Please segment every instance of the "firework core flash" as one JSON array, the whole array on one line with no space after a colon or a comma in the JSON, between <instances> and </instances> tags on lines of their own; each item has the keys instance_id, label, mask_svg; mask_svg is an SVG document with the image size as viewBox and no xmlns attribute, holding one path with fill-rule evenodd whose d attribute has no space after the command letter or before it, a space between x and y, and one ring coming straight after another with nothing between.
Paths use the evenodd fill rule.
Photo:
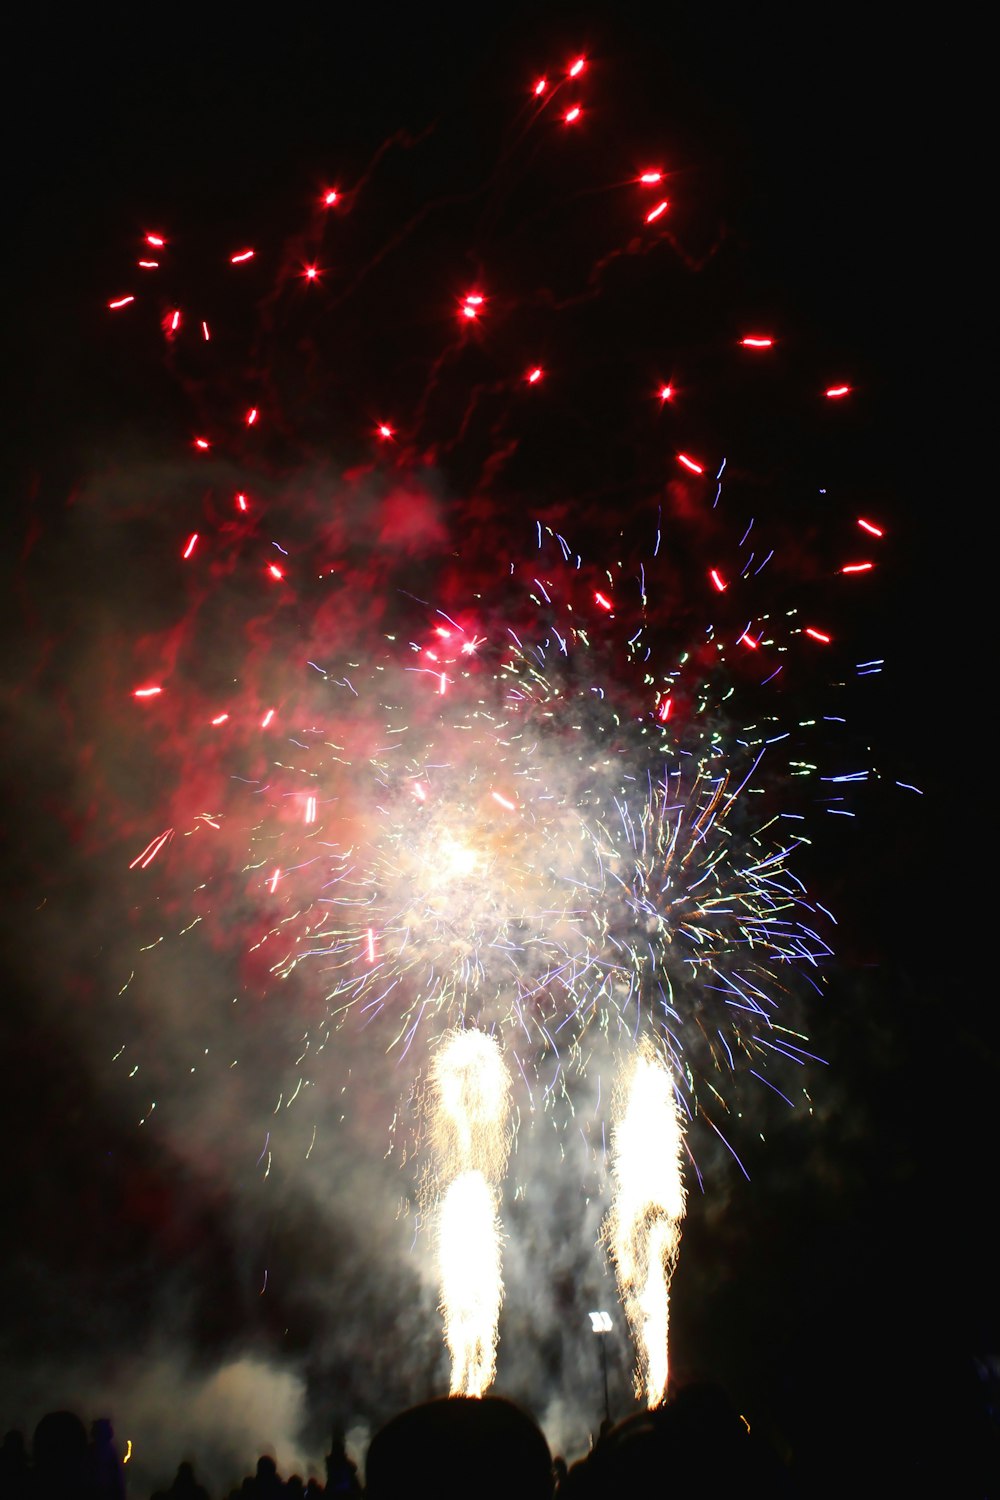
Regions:
<instances>
[{"instance_id":1,"label":"firework core flash","mask_svg":"<svg viewBox=\"0 0 1000 1500\"><path fill-rule=\"evenodd\" d=\"M456 1030L446 1039L434 1063L431 1080L431 1129L439 1194L437 1233L441 1302L446 1342L452 1358L451 1394L480 1397L494 1378L498 1319L503 1296L498 1190L505 1168L509 1141L507 1130L510 1079L496 1042L480 1030Z\"/></svg>"}]
</instances>

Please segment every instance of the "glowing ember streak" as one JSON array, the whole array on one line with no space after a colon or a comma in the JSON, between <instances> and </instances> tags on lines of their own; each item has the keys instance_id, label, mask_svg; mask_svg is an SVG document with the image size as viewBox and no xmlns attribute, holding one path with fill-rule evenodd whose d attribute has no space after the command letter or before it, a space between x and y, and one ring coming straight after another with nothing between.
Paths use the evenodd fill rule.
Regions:
<instances>
[{"instance_id":1,"label":"glowing ember streak","mask_svg":"<svg viewBox=\"0 0 1000 1500\"><path fill-rule=\"evenodd\" d=\"M374 964L376 959L376 955L374 935L374 930L371 928L367 928L367 952L369 964Z\"/></svg>"},{"instance_id":2,"label":"glowing ember streak","mask_svg":"<svg viewBox=\"0 0 1000 1500\"><path fill-rule=\"evenodd\" d=\"M185 561L191 557L195 549L198 540L199 534L196 532L191 534L182 553L182 557Z\"/></svg>"},{"instance_id":3,"label":"glowing ember streak","mask_svg":"<svg viewBox=\"0 0 1000 1500\"><path fill-rule=\"evenodd\" d=\"M134 690L132 696L138 699L142 699L151 698L162 693L164 689L159 685L153 685L140 688Z\"/></svg>"},{"instance_id":4,"label":"glowing ember streak","mask_svg":"<svg viewBox=\"0 0 1000 1500\"><path fill-rule=\"evenodd\" d=\"M177 332L181 324L181 313L179 309L174 309L164 317L164 329L171 335Z\"/></svg>"},{"instance_id":5,"label":"glowing ember streak","mask_svg":"<svg viewBox=\"0 0 1000 1500\"><path fill-rule=\"evenodd\" d=\"M605 1232L614 1259L621 1296L637 1348L636 1393L650 1408L659 1405L666 1395L669 1371L668 1344L670 1283L677 1258L685 1203L682 1167L684 1132L671 1073L648 1039L641 1043L625 1083L619 1117L612 1131L614 1201Z\"/></svg>"},{"instance_id":6,"label":"glowing ember streak","mask_svg":"<svg viewBox=\"0 0 1000 1500\"><path fill-rule=\"evenodd\" d=\"M152 861L164 846L173 836L174 828L169 828L152 840L140 854L130 862L129 869L141 868L145 869Z\"/></svg>"},{"instance_id":7,"label":"glowing ember streak","mask_svg":"<svg viewBox=\"0 0 1000 1500\"><path fill-rule=\"evenodd\" d=\"M116 299L109 301L108 305L109 309L116 310L124 307L135 301L134 295L127 295Z\"/></svg>"},{"instance_id":8,"label":"glowing ember streak","mask_svg":"<svg viewBox=\"0 0 1000 1500\"><path fill-rule=\"evenodd\" d=\"M328 207L336 204L339 199L339 195L336 189L328 189L323 196L323 204Z\"/></svg>"},{"instance_id":9,"label":"glowing ember streak","mask_svg":"<svg viewBox=\"0 0 1000 1500\"><path fill-rule=\"evenodd\" d=\"M235 265L246 262L253 258L254 254L254 249L247 249L243 251L233 254L230 258L230 263Z\"/></svg>"},{"instance_id":10,"label":"glowing ember streak","mask_svg":"<svg viewBox=\"0 0 1000 1500\"><path fill-rule=\"evenodd\" d=\"M677 453L677 461L693 473L698 474L704 473L704 467L684 453Z\"/></svg>"},{"instance_id":11,"label":"glowing ember streak","mask_svg":"<svg viewBox=\"0 0 1000 1500\"><path fill-rule=\"evenodd\" d=\"M568 124L576 122L581 117L582 111L580 106L573 106L563 115L564 123Z\"/></svg>"},{"instance_id":12,"label":"glowing ember streak","mask_svg":"<svg viewBox=\"0 0 1000 1500\"><path fill-rule=\"evenodd\" d=\"M612 603L608 600L606 596L600 592L595 592L594 598L599 607L607 611L611 611L613 607Z\"/></svg>"},{"instance_id":13,"label":"glowing ember streak","mask_svg":"<svg viewBox=\"0 0 1000 1500\"><path fill-rule=\"evenodd\" d=\"M547 79L541 78L534 84L533 91L535 97L540 97L546 90L548 86Z\"/></svg>"},{"instance_id":14,"label":"glowing ember streak","mask_svg":"<svg viewBox=\"0 0 1000 1500\"><path fill-rule=\"evenodd\" d=\"M211 725L215 727L219 726L228 721L230 716L228 712L223 712L211 719Z\"/></svg>"},{"instance_id":15,"label":"glowing ember streak","mask_svg":"<svg viewBox=\"0 0 1000 1500\"><path fill-rule=\"evenodd\" d=\"M512 801L497 791L491 793L492 798L501 806L510 812L516 810L516 803Z\"/></svg>"},{"instance_id":16,"label":"glowing ember streak","mask_svg":"<svg viewBox=\"0 0 1000 1500\"><path fill-rule=\"evenodd\" d=\"M376 430L379 437L384 440L391 440L394 435L394 431L388 424L380 424Z\"/></svg>"},{"instance_id":17,"label":"glowing ember streak","mask_svg":"<svg viewBox=\"0 0 1000 1500\"><path fill-rule=\"evenodd\" d=\"M163 248L166 243L165 237L152 233L145 234L145 242L155 248Z\"/></svg>"},{"instance_id":18,"label":"glowing ember streak","mask_svg":"<svg viewBox=\"0 0 1000 1500\"><path fill-rule=\"evenodd\" d=\"M813 627L806 627L804 633L819 642L826 644L830 643L833 637Z\"/></svg>"},{"instance_id":19,"label":"glowing ember streak","mask_svg":"<svg viewBox=\"0 0 1000 1500\"><path fill-rule=\"evenodd\" d=\"M774 341L770 336L747 335L740 340L741 347L759 349L773 347Z\"/></svg>"},{"instance_id":20,"label":"glowing ember streak","mask_svg":"<svg viewBox=\"0 0 1000 1500\"><path fill-rule=\"evenodd\" d=\"M721 577L717 569L710 569L710 577L714 586L720 593L725 591L727 585Z\"/></svg>"},{"instance_id":21,"label":"glowing ember streak","mask_svg":"<svg viewBox=\"0 0 1000 1500\"><path fill-rule=\"evenodd\" d=\"M283 571L278 565L271 563L268 567L267 571L273 579L280 581L284 579L285 575Z\"/></svg>"},{"instance_id":22,"label":"glowing ember streak","mask_svg":"<svg viewBox=\"0 0 1000 1500\"><path fill-rule=\"evenodd\" d=\"M430 1078L431 1108L430 1134L438 1184L437 1243L441 1301L446 1343L452 1358L451 1394L482 1397L494 1379L498 1320L503 1294L498 1198L509 1146L507 1130L510 1079L496 1042L480 1030L458 1030L447 1036L434 1061Z\"/></svg>"},{"instance_id":23,"label":"glowing ember streak","mask_svg":"<svg viewBox=\"0 0 1000 1500\"><path fill-rule=\"evenodd\" d=\"M584 69L586 62L586 58L581 56L574 61L568 70L568 76L572 78L580 75Z\"/></svg>"},{"instance_id":24,"label":"glowing ember streak","mask_svg":"<svg viewBox=\"0 0 1000 1500\"><path fill-rule=\"evenodd\" d=\"M840 570L843 574L852 574L870 571L874 568L875 564L869 561L859 563L846 565Z\"/></svg>"},{"instance_id":25,"label":"glowing ember streak","mask_svg":"<svg viewBox=\"0 0 1000 1500\"><path fill-rule=\"evenodd\" d=\"M851 392L851 387L845 384L843 385L827 388L824 393L827 398L840 398L845 396Z\"/></svg>"},{"instance_id":26,"label":"glowing ember streak","mask_svg":"<svg viewBox=\"0 0 1000 1500\"><path fill-rule=\"evenodd\" d=\"M662 179L663 173L657 170L650 170L641 174L639 180L642 184L649 185L653 185L659 183Z\"/></svg>"},{"instance_id":27,"label":"glowing ember streak","mask_svg":"<svg viewBox=\"0 0 1000 1500\"><path fill-rule=\"evenodd\" d=\"M269 887L271 894L275 893L278 884L282 873L280 868L276 868L273 873L269 883Z\"/></svg>"},{"instance_id":28,"label":"glowing ember streak","mask_svg":"<svg viewBox=\"0 0 1000 1500\"><path fill-rule=\"evenodd\" d=\"M148 260L139 260L137 263L138 267L144 269L152 269L159 268L159 262Z\"/></svg>"},{"instance_id":29,"label":"glowing ember streak","mask_svg":"<svg viewBox=\"0 0 1000 1500\"><path fill-rule=\"evenodd\" d=\"M663 199L645 215L645 222L647 225L653 223L665 213L669 206L668 200Z\"/></svg>"},{"instance_id":30,"label":"glowing ember streak","mask_svg":"<svg viewBox=\"0 0 1000 1500\"><path fill-rule=\"evenodd\" d=\"M247 512L248 506L245 494L241 493L238 493L235 498L237 507L240 511Z\"/></svg>"},{"instance_id":31,"label":"glowing ember streak","mask_svg":"<svg viewBox=\"0 0 1000 1500\"><path fill-rule=\"evenodd\" d=\"M439 695L444 696L447 688L447 678L446 673L442 672L439 679Z\"/></svg>"},{"instance_id":32,"label":"glowing ember streak","mask_svg":"<svg viewBox=\"0 0 1000 1500\"><path fill-rule=\"evenodd\" d=\"M672 400L675 393L673 387L669 384L661 386L658 392L658 397L661 402L666 402Z\"/></svg>"},{"instance_id":33,"label":"glowing ember streak","mask_svg":"<svg viewBox=\"0 0 1000 1500\"><path fill-rule=\"evenodd\" d=\"M270 707L265 714L261 722L261 728L266 729L270 725L274 718L275 714L275 709Z\"/></svg>"},{"instance_id":34,"label":"glowing ember streak","mask_svg":"<svg viewBox=\"0 0 1000 1500\"><path fill-rule=\"evenodd\" d=\"M204 341L206 342L210 341L210 333L208 325L206 321L202 320L201 325L202 332Z\"/></svg>"},{"instance_id":35,"label":"glowing ember streak","mask_svg":"<svg viewBox=\"0 0 1000 1500\"><path fill-rule=\"evenodd\" d=\"M525 378L529 384L535 384L543 377L543 370L539 367L535 367L527 373Z\"/></svg>"},{"instance_id":36,"label":"glowing ember streak","mask_svg":"<svg viewBox=\"0 0 1000 1500\"><path fill-rule=\"evenodd\" d=\"M310 281L314 281L318 279L319 272L317 266L311 265L304 268L303 274L305 278Z\"/></svg>"},{"instance_id":37,"label":"glowing ember streak","mask_svg":"<svg viewBox=\"0 0 1000 1500\"><path fill-rule=\"evenodd\" d=\"M884 536L884 531L876 525L865 519L859 517L857 520L857 525L873 536L880 538Z\"/></svg>"},{"instance_id":38,"label":"glowing ember streak","mask_svg":"<svg viewBox=\"0 0 1000 1500\"><path fill-rule=\"evenodd\" d=\"M658 717L660 721L665 723L669 718L671 712L672 702L670 695L662 695L658 710Z\"/></svg>"},{"instance_id":39,"label":"glowing ember streak","mask_svg":"<svg viewBox=\"0 0 1000 1500\"><path fill-rule=\"evenodd\" d=\"M255 407L248 410L245 420L246 420L246 425L251 426L257 422L259 413L257 408Z\"/></svg>"},{"instance_id":40,"label":"glowing ember streak","mask_svg":"<svg viewBox=\"0 0 1000 1500\"><path fill-rule=\"evenodd\" d=\"M738 639L738 644L742 644L751 649L755 650L759 648L759 642L752 637L748 632L744 632Z\"/></svg>"},{"instance_id":41,"label":"glowing ember streak","mask_svg":"<svg viewBox=\"0 0 1000 1500\"><path fill-rule=\"evenodd\" d=\"M209 440L202 438L194 438L194 446L201 451L208 451L211 446Z\"/></svg>"},{"instance_id":42,"label":"glowing ember streak","mask_svg":"<svg viewBox=\"0 0 1000 1500\"><path fill-rule=\"evenodd\" d=\"M306 800L304 815L304 821L308 824L315 823L317 815L317 798L313 795L309 795Z\"/></svg>"}]
</instances>

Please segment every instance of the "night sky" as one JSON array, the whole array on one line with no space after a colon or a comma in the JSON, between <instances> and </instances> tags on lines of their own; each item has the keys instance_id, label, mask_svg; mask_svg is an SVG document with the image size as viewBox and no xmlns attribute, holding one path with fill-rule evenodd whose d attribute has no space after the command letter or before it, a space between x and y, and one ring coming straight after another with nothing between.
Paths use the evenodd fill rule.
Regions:
<instances>
[{"instance_id":1,"label":"night sky","mask_svg":"<svg viewBox=\"0 0 1000 1500\"><path fill-rule=\"evenodd\" d=\"M806 479L816 475L888 526L883 574L862 603L837 606L887 669L850 707L880 775L850 826L817 826L807 876L840 923L825 999L806 1009L810 1038L830 1066L809 1073L813 1115L787 1118L767 1103L732 1126L750 1182L723 1151L705 1150L706 1193L693 1198L674 1286L672 1352L677 1375L716 1378L798 1463L805 1493L838 1493L876 1433L886 1471L976 1453L1000 1349L989 1238L994 1050L976 885L988 835L966 579L983 520L963 521L976 480L962 473L950 416L965 354L953 326L960 270L928 212L955 155L922 91L936 42L840 8L806 18L765 6L724 21L707 9L548 19L545 7L349 11L305 5L267 17L226 5L150 18L110 6L95 21L41 6L10 48L5 486L5 862L2 1134L6 1166L0 1354L2 1423L29 1428L54 1405L111 1418L142 1454L141 1495L189 1452L221 1490L267 1445L314 1467L334 1419L359 1436L410 1401L440 1392L446 1377L425 1250L411 1248L413 1172L389 1126L407 1086L369 1036L344 1041L344 1135L320 1149L321 1172L259 1171L274 1060L292 1047L297 1015L258 995L239 1022L240 1081L189 1082L188 1043L196 1030L221 1049L237 1044L219 1000L247 981L224 941L172 946L145 991L118 993L159 918L125 866L165 819L165 766L127 730L134 641L177 614L176 539L195 529L205 487L189 439L215 399L196 364L168 363L154 329L114 322L105 304L124 288L143 232L162 226L183 245L182 293L231 328L256 330L249 365L283 411L261 461L273 494L301 492L301 542L322 476L372 464L372 423L418 405L441 334L441 289L490 279L491 256L526 284L534 255L555 287L561 233L583 265L622 200L602 189L653 160L667 165L679 253L628 256L578 318L544 317L545 360L571 366L572 416L528 424L484 511L471 501L481 453L440 443L423 476L447 553L496 523L508 538L544 504L562 503L566 531L599 549L607 512L656 487L628 408L634 389L678 370L705 382L691 442L725 431L791 528ZM599 1390L586 1298L613 1295L568 1180L554 1173L552 1132L525 1144L517 1174L545 1180L544 1224L513 1204L497 1390L532 1404L556 1444L596 1425ZM239 305L222 254L252 243L275 267L306 251L306 226L323 186L358 184L385 141L404 130L350 207L352 294L315 326L304 302L268 300L266 273ZM535 76L587 55L585 168L566 153L566 211L558 229L534 150L506 157L505 133ZM708 379L713 349L735 326L777 329L783 362L752 401ZM832 440L801 394L824 371L847 371L853 403ZM154 1129L114 1055L133 1044L160 1090ZM382 275L360 274L431 194L442 203ZM492 172L486 220L475 247L462 241L466 204ZM386 510L352 480L349 522L361 538ZM504 351L526 361L530 317L511 310ZM618 1411L627 1411L627 1340L611 1358ZM458 410L444 381L429 420L448 433ZM219 487L238 473L243 454L211 460ZM220 648L198 686L207 696L230 660ZM818 529L802 515L803 554Z\"/></svg>"}]
</instances>

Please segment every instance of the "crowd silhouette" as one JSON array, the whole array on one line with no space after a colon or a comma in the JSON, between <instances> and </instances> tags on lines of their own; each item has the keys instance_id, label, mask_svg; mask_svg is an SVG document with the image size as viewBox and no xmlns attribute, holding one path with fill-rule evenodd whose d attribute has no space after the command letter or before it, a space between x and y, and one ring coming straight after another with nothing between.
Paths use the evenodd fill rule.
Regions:
<instances>
[{"instance_id":1,"label":"crowd silhouette","mask_svg":"<svg viewBox=\"0 0 1000 1500\"><path fill-rule=\"evenodd\" d=\"M266 1454L257 1459L256 1470L226 1495L212 1495L198 1478L194 1461L184 1458L170 1482L152 1492L148 1500L307 1500L311 1497L363 1497L380 1500L588 1500L665 1494L665 1476L675 1500L736 1493L771 1496L778 1500L798 1494L787 1467L767 1443L754 1434L718 1386L699 1384L682 1388L664 1405L614 1424L606 1420L586 1456L572 1463L553 1456L537 1423L504 1398L443 1398L418 1405L391 1419L373 1438L366 1457L364 1483L336 1433L325 1457L325 1476L280 1475L274 1459ZM122 1500L135 1494L109 1421L93 1421L89 1433L78 1415L59 1410L45 1415L36 1427L30 1446L20 1432L8 1432L0 1450L0 1500Z\"/></svg>"}]
</instances>

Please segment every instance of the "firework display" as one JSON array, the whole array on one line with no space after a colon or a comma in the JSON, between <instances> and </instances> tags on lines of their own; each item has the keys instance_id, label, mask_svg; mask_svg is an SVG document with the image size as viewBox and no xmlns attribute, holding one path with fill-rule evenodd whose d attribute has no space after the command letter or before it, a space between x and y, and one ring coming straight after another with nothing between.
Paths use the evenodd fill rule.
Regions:
<instances>
[{"instance_id":1,"label":"firework display","mask_svg":"<svg viewBox=\"0 0 1000 1500\"><path fill-rule=\"evenodd\" d=\"M834 919L807 887L801 857L821 818L854 815L849 798L870 776L846 725L849 685L880 669L874 649L849 658L840 635L887 542L880 515L839 508L806 462L776 481L758 462L759 437L779 428L766 362L782 358L779 335L739 326L712 348L670 331L674 302L644 302L648 282L667 275L686 287L713 253L688 250L668 166L619 162L594 186L612 151L588 113L586 57L528 83L488 179L463 196L444 189L417 203L380 185L380 173L419 143L393 136L353 185L318 189L308 226L278 249L236 242L198 278L180 224L143 229L135 262L107 298L108 313L159 342L192 421L176 440L188 495L171 544L178 612L122 652L122 696L131 695L130 747L156 765L158 805L118 809L133 876L171 918L173 944L203 925L255 995L307 997L297 1055L273 1058L283 1111L328 1078L340 1037L361 1034L386 1067L428 1077L432 1103L420 1146L435 1163L441 1284L455 1391L479 1395L493 1378L501 1290L499 1218L509 1137L508 1092L572 1113L577 1082L602 1067L625 1079L607 1170L615 1195L606 1235L639 1351L639 1385L651 1406L666 1394L668 1298L685 1199L682 1162L697 1170L697 1131L708 1130L740 1158L726 1114L735 1090L767 1088L792 1105L806 1092L794 1075L814 1056L799 1017L800 998L821 990ZM812 423L831 423L857 396L841 369L820 369L796 398ZM642 327L641 356L618 360L602 320L622 304ZM426 303L400 306L445 245L448 272L428 270ZM164 934L150 930L135 965L161 962ZM600 186L622 207L600 218L589 198Z\"/></svg>"}]
</instances>

